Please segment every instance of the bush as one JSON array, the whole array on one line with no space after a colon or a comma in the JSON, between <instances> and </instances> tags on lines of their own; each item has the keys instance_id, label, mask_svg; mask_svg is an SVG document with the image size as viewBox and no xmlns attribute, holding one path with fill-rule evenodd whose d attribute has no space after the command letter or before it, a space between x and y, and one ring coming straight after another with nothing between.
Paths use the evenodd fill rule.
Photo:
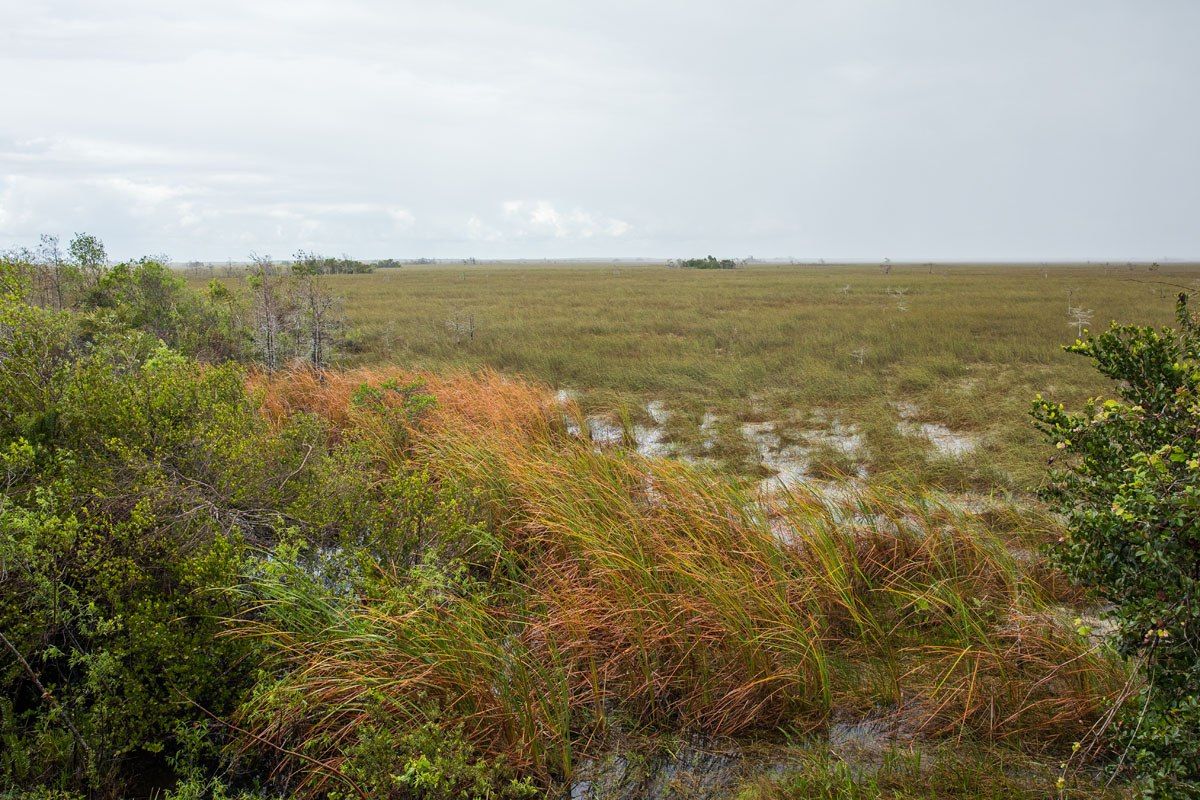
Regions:
<instances>
[{"instance_id":1,"label":"bush","mask_svg":"<svg viewBox=\"0 0 1200 800\"><path fill-rule=\"evenodd\" d=\"M164 330L141 330L163 320L138 298L170 296L179 286L158 264L148 262L100 273L87 310L57 311L28 304L18 291L0 297L0 788L112 796L168 789L175 798L260 798L254 775L270 775L279 755L271 749L240 755L228 748L239 736L226 722L285 677L260 639L228 636L227 620L263 615L240 585L303 552L302 574L321 575L321 590L366 592L389 576L407 574L434 537L449 549L470 547L473 535L454 500L407 463L408 431L432 406L419 384L384 384L355 390L346 430L299 409L279 419L263 414L263 395L247 390L247 374L237 364L207 365L162 344ZM467 752L462 735L448 728L437 741L432 727L392 714L332 751L348 773L372 788L373 796L437 797L466 796L521 797L529 792L506 765ZM384 764L370 747L386 739L393 751ZM269 787L289 792L297 787L282 776ZM293 377L323 385L321 376L304 370ZM194 301L182 290L180 306Z\"/></svg>"},{"instance_id":2,"label":"bush","mask_svg":"<svg viewBox=\"0 0 1200 800\"><path fill-rule=\"evenodd\" d=\"M10 298L0 302L0 328L5 356L0 363L0 587L0 631L4 631L0 702L0 782L19 785L62 784L84 789L117 785L170 751L173 730L179 720L204 716L197 706L219 713L233 707L249 683L252 643L217 638L221 618L234 613L229 597L212 588L235 583L247 556L245 529L228 521L238 508L239 483L256 474L251 459L273 449L264 442L270 433L245 394L240 373L232 368L205 368L139 334L110 335L90 342L80 339L69 315L23 306Z\"/></svg>"},{"instance_id":3,"label":"bush","mask_svg":"<svg viewBox=\"0 0 1200 800\"><path fill-rule=\"evenodd\" d=\"M190 291L183 278L161 262L150 258L119 264L103 272L95 289L86 294L80 306L83 311L93 311L93 324L122 329L136 329L148 333L172 348L212 363L244 358L248 349L248 338L231 297L219 289L203 295Z\"/></svg>"},{"instance_id":4,"label":"bush","mask_svg":"<svg viewBox=\"0 0 1200 800\"><path fill-rule=\"evenodd\" d=\"M0 292L31 306L63 312L74 312L81 333L91 338L116 331L138 330L147 333L171 347L209 362L246 359L249 351L249 338L238 299L217 283L205 295L190 291L182 277L168 267L164 258L145 258L109 266L100 240L81 233L70 243L70 260L63 257L54 238L45 236L38 252L22 251L0 254Z\"/></svg>"},{"instance_id":5,"label":"bush","mask_svg":"<svg viewBox=\"0 0 1200 800\"><path fill-rule=\"evenodd\" d=\"M672 265L682 268L695 269L717 269L729 270L737 268L737 262L730 259L716 259L714 256L710 255L705 258L682 259L672 263Z\"/></svg>"},{"instance_id":6,"label":"bush","mask_svg":"<svg viewBox=\"0 0 1200 800\"><path fill-rule=\"evenodd\" d=\"M1113 325L1106 333L1074 342L1066 350L1090 358L1101 373L1116 382L1119 399L1091 400L1081 412L1069 413L1063 406L1038 398L1033 413L1039 427L1064 454L1044 495L1068 521L1068 532L1055 550L1054 558L1071 577L1113 605L1121 650L1144 661L1149 680L1137 703L1131 704L1117 731L1122 750L1128 749L1131 765L1148 778L1148 796L1200 796L1200 680L1200 344L1200 328L1187 310L1187 295L1179 295L1177 329Z\"/></svg>"}]
</instances>

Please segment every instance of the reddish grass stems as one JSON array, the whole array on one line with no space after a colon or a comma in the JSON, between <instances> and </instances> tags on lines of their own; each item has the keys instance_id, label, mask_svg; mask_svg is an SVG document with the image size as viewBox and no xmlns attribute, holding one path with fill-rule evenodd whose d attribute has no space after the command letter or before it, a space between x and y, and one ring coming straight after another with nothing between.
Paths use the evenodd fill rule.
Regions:
<instances>
[{"instance_id":1,"label":"reddish grass stems","mask_svg":"<svg viewBox=\"0 0 1200 800\"><path fill-rule=\"evenodd\" d=\"M334 599L281 582L263 582L264 610L241 630L272 642L286 671L274 702L257 702L244 717L264 739L334 761L340 747L381 707L403 726L430 720L462 727L480 750L542 775L569 773L574 751L612 723L728 734L822 725L835 703L892 700L924 735L966 734L1046 745L1083 734L1127 678L1121 662L1064 626L1038 583L992 534L965 511L872 489L838 501L804 490L766 506L731 483L675 462L647 459L570 436L559 408L544 389L488 372L444 376L361 370L318 375L304 371L251 379L267 416L279 422L300 411L326 419L333 437L395 438L391 427L404 426L407 446L386 456L384 469L421 469L460 500L499 551L505 566L471 588L414 589L414 576L394 576L395 591L383 602ZM415 421L353 403L358 386L405 386L417 380L438 403ZM322 786L329 777L312 773L308 786Z\"/></svg>"}]
</instances>

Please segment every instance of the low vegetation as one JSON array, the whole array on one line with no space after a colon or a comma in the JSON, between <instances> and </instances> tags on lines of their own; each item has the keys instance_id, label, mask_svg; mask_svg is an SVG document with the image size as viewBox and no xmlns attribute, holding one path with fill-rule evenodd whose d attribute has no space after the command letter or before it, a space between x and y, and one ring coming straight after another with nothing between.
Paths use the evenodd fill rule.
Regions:
<instances>
[{"instance_id":1,"label":"low vegetation","mask_svg":"<svg viewBox=\"0 0 1200 800\"><path fill-rule=\"evenodd\" d=\"M677 260L670 262L671 266L687 269L735 269L738 265L737 261L730 259L718 259L711 255L704 258L694 258Z\"/></svg>"},{"instance_id":2,"label":"low vegetation","mask_svg":"<svg viewBox=\"0 0 1200 800\"><path fill-rule=\"evenodd\" d=\"M1044 480L1046 459L1054 454L1028 422L1029 401L1038 392L1074 407L1109 389L1107 379L1061 349L1077 337L1068 309L1087 304L1100 327L1114 319L1156 325L1173 321L1174 284L1189 286L1200 273L1186 264L1153 272L1092 266L894 266L886 276L873 266L797 266L754 264L738 270L677 270L660 266L552 265L409 266L362 276L330 276L328 285L344 302L347 331L341 357L343 366L405 366L430 371L490 368L571 390L586 413L647 424L645 404L656 399L670 412L664 439L677 455L715 460L728 474L768 476L761 453L745 441L742 423L770 423L795 440L828 431L831 419L859 427L861 446L825 461L846 474L864 469L872 477L918 489L1012 493L1033 492ZM934 425L949 446L940 449L921 431ZM704 428L706 413L716 420Z\"/></svg>"},{"instance_id":3,"label":"low vegetation","mask_svg":"<svg viewBox=\"0 0 1200 800\"><path fill-rule=\"evenodd\" d=\"M321 368L305 353L263 367L262 314L245 317L265 283L317 277L290 270L195 294L153 261L97 269L94 282L74 255L62 303L48 293L45 255L14 254L3 261L0 306L0 742L0 787L42 796L520 798L567 793L575 775L617 748L686 736L766 754L773 768L739 778L738 797L1036 796L1111 797L1142 789L1168 797L1190 776L1148 730L1126 726L1150 697L1150 725L1183 737L1186 682L1192 622L1144 581L1186 579L1164 549L1159 572L1118 582L1068 545L1053 568L1037 552L1068 533L1038 505L976 504L908 485L859 482L837 490L801 483L768 494L714 466L639 455L634 435L601 446L585 435L589 412L540 383L487 369ZM1044 404L1042 422L1083 457L1054 486L1069 506L1078 490L1116 515L1070 517L1069 541L1114 541L1154 529L1168 547L1188 547L1190 501L1163 489L1191 466L1157 443L1119 487L1119 510L1105 494L1111 472L1091 455L1111 451L1076 431L1085 422ZM1161 411L1132 396L1105 418L1142 445L1165 430L1194 433L1194 399L1173 389L1194 385L1194 346L1161 344L1162 358L1141 359L1147 392L1172 375ZM1153 616L1152 655L1124 658L1083 621L1095 599L1065 578L1070 575L1119 605L1131 631ZM833 753L834 731L850 724L882 729L875 756L855 759ZM1099 355L1114 353L1120 332L1078 346ZM1139 428L1148 412L1163 428Z\"/></svg>"},{"instance_id":4,"label":"low vegetation","mask_svg":"<svg viewBox=\"0 0 1200 800\"><path fill-rule=\"evenodd\" d=\"M1062 405L1039 399L1034 416L1064 455L1064 463L1054 474L1046 495L1067 519L1068 529L1054 556L1070 576L1112 604L1121 651L1136 658L1148 675L1135 713L1126 714L1117 732L1132 763L1168 796L1200 781L1200 660L1200 464L1200 327L1187 309L1187 294L1180 294L1177 307L1178 328L1158 330L1135 326L1116 326L1101 335L1076 342L1068 350L1092 359L1099 371L1117 382L1119 399L1090 401L1082 411L1069 414Z\"/></svg>"}]
</instances>

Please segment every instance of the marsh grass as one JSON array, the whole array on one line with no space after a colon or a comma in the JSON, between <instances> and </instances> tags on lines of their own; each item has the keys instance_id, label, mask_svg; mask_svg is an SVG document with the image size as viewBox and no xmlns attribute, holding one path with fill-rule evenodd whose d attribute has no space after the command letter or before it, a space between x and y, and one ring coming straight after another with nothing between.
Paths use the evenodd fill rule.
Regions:
<instances>
[{"instance_id":1,"label":"marsh grass","mask_svg":"<svg viewBox=\"0 0 1200 800\"><path fill-rule=\"evenodd\" d=\"M747 474L758 462L738 439L737 422L770 418L790 425L794 412L823 408L869 431L864 461L872 471L908 474L911 484L966 489L1029 488L1039 482L1048 453L1026 419L1030 400L1038 391L1074 404L1106 388L1085 363L1060 351L1075 335L1066 324L1069 289L1074 304L1094 309L1097 329L1111 320L1155 324L1171 321L1174 286L1190 286L1200 275L1192 266L1170 266L1158 272L1108 271L1099 266L943 266L931 274L926 267L896 265L886 277L873 267L760 266L732 271L673 270L651 266L628 266L615 275L610 265L415 267L330 278L334 291L345 297L348 320L357 333L348 363L374 366L400 364L413 369L489 368L579 390L579 401L587 413L640 408L652 397L697 423L706 410L734 423L720 426L716 451L729 471ZM896 401L915 403L921 420L980 437L980 446L964 458L939 458L926 443L896 433ZM670 431L681 451L696 453L701 435L677 423ZM476 321L474 338L454 337L445 322L467 313ZM896 310L896 288L906 286L904 312Z\"/></svg>"},{"instance_id":2,"label":"marsh grass","mask_svg":"<svg viewBox=\"0 0 1200 800\"><path fill-rule=\"evenodd\" d=\"M1131 680L1122 661L1072 630L1056 607L1059 590L1011 554L1008 542L1025 527L1021 517L985 516L903 489L864 485L832 494L814 485L762 498L745 484L673 460L651 459L574 436L549 390L491 373L431 375L366 370L351 373L278 375L257 382L265 411L276 421L303 411L326 420L332 437L361 437L379 445L381 471L419 469L463 502L477 541L448 572L435 530L427 531L425 566L401 573L378 572L365 590L332 596L298 571L260 577L245 588L260 604L234 631L273 643L280 683L247 707L243 720L280 753L282 768L306 775L314 792L337 770L339 749L380 705L406 726L434 722L462 729L479 751L549 780L567 776L580 755L596 751L612 729L771 738L783 730L820 732L841 709L890 716L910 737L954 738L986 746L1001 741L1030 753L1062 753L1083 736ZM379 392L383 406L354 405L364 386L418 386L438 400L418 419L388 412L408 403L402 392ZM303 752L326 770L285 754Z\"/></svg>"},{"instance_id":3,"label":"marsh grass","mask_svg":"<svg viewBox=\"0 0 1200 800\"><path fill-rule=\"evenodd\" d=\"M936 798L970 800L1039 800L1051 796L1079 798L1120 798L1126 796L1125 787L1107 787L1096 773L1075 774L1065 779L1061 790L1055 787L1059 771L1015 749L996 747L983 748L959 742L951 745L932 746L922 750L897 747L883 751L876 764L866 767L855 765L824 748L814 747L799 754L792 764L776 775L759 777L746 782L736 796L736 800L789 800L796 797L817 800L877 800L881 798Z\"/></svg>"}]
</instances>

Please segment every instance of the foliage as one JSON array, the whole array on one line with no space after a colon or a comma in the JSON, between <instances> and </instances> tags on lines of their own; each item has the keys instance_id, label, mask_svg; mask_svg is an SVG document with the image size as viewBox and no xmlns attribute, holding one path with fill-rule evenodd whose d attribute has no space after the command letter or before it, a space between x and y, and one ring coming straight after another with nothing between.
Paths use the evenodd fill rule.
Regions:
<instances>
[{"instance_id":1,"label":"foliage","mask_svg":"<svg viewBox=\"0 0 1200 800\"><path fill-rule=\"evenodd\" d=\"M785 730L821 730L835 711L891 715L912 735L1060 756L1090 728L1128 677L1122 663L1067 624L1056 605L1076 599L1046 569L1014 560L1003 537L1044 523L1035 518L996 523L933 499L868 487L838 500L800 489L767 501L714 474L578 438L545 388L496 373L313 370L299 288L316 275L260 261L245 298L222 282L191 292L157 259L113 265L85 241L74 256L56 254L56 245L0 263L0 742L0 789L107 797L158 792L182 800L274 797L521 798L555 787L617 731L773 738ZM273 371L248 371L237 365L249 328L277 336ZM205 329L225 325L239 347L216 348ZM814 791L840 792L845 775L804 785ZM70 276L76 268L59 305L52 276ZM978 774L961 785L987 785Z\"/></svg>"},{"instance_id":2,"label":"foliage","mask_svg":"<svg viewBox=\"0 0 1200 800\"><path fill-rule=\"evenodd\" d=\"M6 742L0 768L4 780L30 785L107 786L168 748L176 721L201 714L191 703L217 711L228 710L246 687L251 643L216 639L220 618L233 612L228 598L212 589L235 581L246 559L245 531L221 519L237 509L235 484L257 472L249 458L261 455L266 429L245 396L238 373L230 368L206 369L139 334L109 334L85 343L73 337L71 321L62 314L21 305L8 298L0 307L7 351L0 372L3 492L0 496L0 561L3 565L0 620L6 647L0 675L5 700L0 708L0 734Z\"/></svg>"},{"instance_id":3,"label":"foliage","mask_svg":"<svg viewBox=\"0 0 1200 800\"><path fill-rule=\"evenodd\" d=\"M85 295L80 307L84 311L92 311L92 324L97 327L139 330L150 334L174 349L213 363L242 358L246 349L246 337L239 318L240 310L225 293L219 290L202 294L190 291L183 279L159 260L142 259L116 265L102 273L95 289Z\"/></svg>"},{"instance_id":4,"label":"foliage","mask_svg":"<svg viewBox=\"0 0 1200 800\"><path fill-rule=\"evenodd\" d=\"M1063 405L1039 399L1033 413L1041 428L1063 454L1046 495L1066 518L1069 530L1055 550L1055 559L1069 575L1112 605L1121 650L1142 659L1150 679L1138 702L1129 707L1118 731L1134 768L1151 778L1148 792L1154 796L1200 795L1200 703L1200 328L1188 312L1186 295L1179 295L1176 329L1115 325L1102 334L1077 341L1066 349L1091 359L1100 373L1115 381L1119 399L1089 401L1081 412L1067 412Z\"/></svg>"},{"instance_id":5,"label":"foliage","mask_svg":"<svg viewBox=\"0 0 1200 800\"><path fill-rule=\"evenodd\" d=\"M255 693L262 696L287 674L263 671L270 660L258 640L225 636L227 619L254 614L236 588L246 575L270 574L293 553L304 552L305 569L323 576L322 591L369 590L387 574L406 574L434 543L447 552L469 550L476 534L462 520L454 501L404 461L411 445L406 432L430 410L433 399L414 381L386 382L354 391L353 426L338 430L302 411L277 421L263 414L241 367L203 364L162 344L161 317L143 312L179 290L181 304L194 301L153 261L108 270L77 311L56 311L30 304L13 292L0 299L0 723L0 787L61 788L100 795L171 787L174 797L249 797L255 769L228 764L225 778L215 777L234 730L223 724ZM386 767L401 777L402 796L526 796L529 786L498 761L482 761L448 730L440 741L423 721L397 717L378 734L407 749L409 759ZM342 753L349 772L368 782L380 776L366 744ZM300 372L294 379L321 380L312 372ZM184 316L179 341L190 341ZM272 761L269 750L252 757Z\"/></svg>"},{"instance_id":6,"label":"foliage","mask_svg":"<svg viewBox=\"0 0 1200 800\"><path fill-rule=\"evenodd\" d=\"M0 255L0 279L6 292L34 306L62 311L75 311L81 332L93 338L108 332L135 329L151 335L173 348L211 363L246 357L248 340L238 303L223 286L205 293L193 292L184 279L165 264L165 258L144 258L110 266L101 241L92 235L77 234L68 247L70 258L64 257L54 237L42 237L42 245L35 251L19 251Z\"/></svg>"},{"instance_id":7,"label":"foliage","mask_svg":"<svg viewBox=\"0 0 1200 800\"><path fill-rule=\"evenodd\" d=\"M310 252L300 250L295 255L292 261L292 268L295 273L316 274L363 274L373 272L376 266L399 266L395 263L386 263L374 264L353 259L346 256L339 258L323 256Z\"/></svg>"},{"instance_id":8,"label":"foliage","mask_svg":"<svg viewBox=\"0 0 1200 800\"><path fill-rule=\"evenodd\" d=\"M239 716L240 724L253 727L278 752L303 754L303 758L283 758L281 778L295 796L430 798L484 797L515 798L533 795L531 782L519 779L503 752L480 743L480 727L489 726L500 736L504 723L482 712L496 708L485 699L458 695L484 685L516 693L525 684L506 689L501 680L487 684L487 670L508 670L516 654L507 655L499 637L486 657L473 657L467 646L478 638L480 626L499 627L469 593L463 593L462 577L451 577L429 562L405 574L360 572L332 591L326 580L337 572L327 560L316 566L323 578L313 579L313 564L301 558L291 564L273 562L247 586L262 613L239 628L246 635L272 643L274 681L262 680ZM460 714L463 706L482 700L468 737ZM521 694L520 703L536 707L537 694ZM429 673L416 681L409 670L419 664ZM442 703L457 704L456 715L442 714ZM442 681L457 676L453 690ZM320 666L309 663L309 657L320 658Z\"/></svg>"},{"instance_id":9,"label":"foliage","mask_svg":"<svg viewBox=\"0 0 1200 800\"><path fill-rule=\"evenodd\" d=\"M729 259L718 259L711 255L703 258L680 259L671 263L679 268L691 269L712 270L716 269L729 270L737 268L738 264L735 260Z\"/></svg>"}]
</instances>

